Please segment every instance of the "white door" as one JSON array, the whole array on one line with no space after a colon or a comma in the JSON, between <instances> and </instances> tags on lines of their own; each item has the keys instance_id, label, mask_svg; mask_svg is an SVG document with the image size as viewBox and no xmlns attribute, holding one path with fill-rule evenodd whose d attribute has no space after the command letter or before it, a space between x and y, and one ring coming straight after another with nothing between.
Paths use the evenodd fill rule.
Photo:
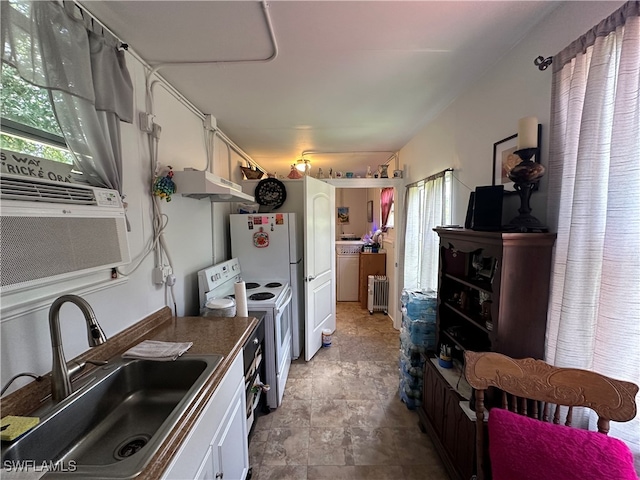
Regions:
<instances>
[{"instance_id":1,"label":"white door","mask_svg":"<svg viewBox=\"0 0 640 480\"><path fill-rule=\"evenodd\" d=\"M305 249L304 253L305 307L305 358L308 362L320 348L322 341L322 329L328 329L334 331L336 326L335 275L335 187L319 180L306 176L304 180L304 229Z\"/></svg>"}]
</instances>

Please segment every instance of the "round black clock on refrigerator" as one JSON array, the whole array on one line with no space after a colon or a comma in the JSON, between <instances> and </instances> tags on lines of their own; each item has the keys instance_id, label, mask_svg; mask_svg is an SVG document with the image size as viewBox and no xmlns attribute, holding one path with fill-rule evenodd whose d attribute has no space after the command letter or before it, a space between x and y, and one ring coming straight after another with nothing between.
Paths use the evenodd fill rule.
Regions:
<instances>
[{"instance_id":1,"label":"round black clock on refrigerator","mask_svg":"<svg viewBox=\"0 0 640 480\"><path fill-rule=\"evenodd\" d=\"M254 195L257 201L260 205L272 207L271 209L275 210L281 207L284 203L286 199L286 189L284 183L275 178L267 178L260 181L255 188Z\"/></svg>"}]
</instances>

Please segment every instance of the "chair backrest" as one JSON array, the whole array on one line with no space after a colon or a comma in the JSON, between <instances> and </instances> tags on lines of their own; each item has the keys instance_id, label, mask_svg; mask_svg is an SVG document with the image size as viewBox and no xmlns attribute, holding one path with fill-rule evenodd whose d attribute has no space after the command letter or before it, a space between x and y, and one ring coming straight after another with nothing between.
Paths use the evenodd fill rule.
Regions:
<instances>
[{"instance_id":1,"label":"chair backrest","mask_svg":"<svg viewBox=\"0 0 640 480\"><path fill-rule=\"evenodd\" d=\"M465 356L465 376L468 382L475 390L476 432L476 448L478 480L484 479L488 469L484 438L485 432L484 420L485 416L485 392L490 386L501 390L501 399L499 407L543 421L552 421L556 424L560 423L560 406L568 407L563 424L570 426L572 421L572 409L577 406L591 408L598 416L598 432L608 434L610 420L624 422L635 418L636 412L635 397L638 391L638 386L630 382L616 380L595 372L579 369L554 367L543 361L530 358L522 359L514 359L495 352L476 352L466 351Z\"/></svg>"}]
</instances>

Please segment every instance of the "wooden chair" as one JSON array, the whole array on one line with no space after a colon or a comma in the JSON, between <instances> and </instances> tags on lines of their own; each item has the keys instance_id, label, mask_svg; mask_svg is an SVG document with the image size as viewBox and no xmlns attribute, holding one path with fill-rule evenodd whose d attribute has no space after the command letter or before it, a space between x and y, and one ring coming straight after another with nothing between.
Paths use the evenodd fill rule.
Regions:
<instances>
[{"instance_id":1,"label":"wooden chair","mask_svg":"<svg viewBox=\"0 0 640 480\"><path fill-rule=\"evenodd\" d=\"M639 387L631 382L616 380L594 372L578 369L553 367L543 361L530 358L516 360L494 352L476 352L466 351L465 356L465 375L468 382L475 390L477 478L483 480L490 478L489 458L484 437L486 433L485 419L485 393L490 386L501 390L498 408L505 409L547 422L560 423L560 406L568 407L564 422L566 426L571 426L573 408L578 406L591 408L598 416L598 431L606 435L609 429L610 420L624 422L633 419L636 414L635 397Z\"/></svg>"}]
</instances>

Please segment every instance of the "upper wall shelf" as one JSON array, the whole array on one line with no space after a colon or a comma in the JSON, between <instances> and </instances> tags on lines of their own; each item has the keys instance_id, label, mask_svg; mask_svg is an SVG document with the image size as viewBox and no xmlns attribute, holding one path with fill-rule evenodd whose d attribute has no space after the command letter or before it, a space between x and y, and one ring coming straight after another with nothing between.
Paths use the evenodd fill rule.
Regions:
<instances>
[{"instance_id":1,"label":"upper wall shelf","mask_svg":"<svg viewBox=\"0 0 640 480\"><path fill-rule=\"evenodd\" d=\"M338 179L323 179L321 180L338 188L375 188L394 187L398 188L404 185L402 178L342 178Z\"/></svg>"},{"instance_id":2,"label":"upper wall shelf","mask_svg":"<svg viewBox=\"0 0 640 480\"><path fill-rule=\"evenodd\" d=\"M375 188L394 187L398 188L404 186L403 179L399 178L353 178L329 179L319 179L338 188ZM240 182L244 185L256 185L261 180L255 179L244 179ZM279 178L279 180L285 183L285 184L290 182L295 183L301 182L302 179Z\"/></svg>"}]
</instances>

